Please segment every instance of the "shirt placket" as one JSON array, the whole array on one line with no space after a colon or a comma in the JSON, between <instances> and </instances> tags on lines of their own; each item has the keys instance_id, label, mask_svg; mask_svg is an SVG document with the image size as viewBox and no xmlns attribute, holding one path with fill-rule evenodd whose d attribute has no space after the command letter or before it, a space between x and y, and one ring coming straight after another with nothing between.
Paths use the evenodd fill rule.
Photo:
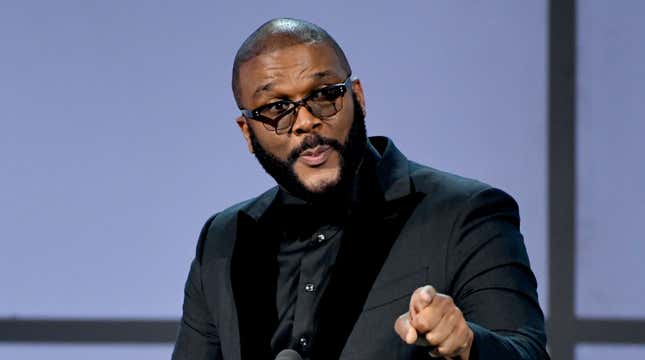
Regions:
<instances>
[{"instance_id":1,"label":"shirt placket","mask_svg":"<svg viewBox=\"0 0 645 360\"><path fill-rule=\"evenodd\" d=\"M297 288L298 294L295 307L293 335L301 354L306 356L310 348L315 329L315 315L323 292L328 282L329 271L335 257L336 244L330 241L337 242L339 227L335 226L323 226L308 239L308 245L300 262L300 274Z\"/></svg>"}]
</instances>

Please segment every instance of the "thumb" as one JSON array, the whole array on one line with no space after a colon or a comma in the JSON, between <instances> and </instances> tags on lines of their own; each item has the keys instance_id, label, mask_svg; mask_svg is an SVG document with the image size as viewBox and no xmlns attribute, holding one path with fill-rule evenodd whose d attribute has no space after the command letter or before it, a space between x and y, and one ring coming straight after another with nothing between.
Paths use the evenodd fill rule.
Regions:
<instances>
[{"instance_id":1,"label":"thumb","mask_svg":"<svg viewBox=\"0 0 645 360\"><path fill-rule=\"evenodd\" d=\"M406 312L397 319L395 323L395 330L402 340L408 344L414 344L417 340L418 335L416 329L412 326L410 322L409 313Z\"/></svg>"}]
</instances>

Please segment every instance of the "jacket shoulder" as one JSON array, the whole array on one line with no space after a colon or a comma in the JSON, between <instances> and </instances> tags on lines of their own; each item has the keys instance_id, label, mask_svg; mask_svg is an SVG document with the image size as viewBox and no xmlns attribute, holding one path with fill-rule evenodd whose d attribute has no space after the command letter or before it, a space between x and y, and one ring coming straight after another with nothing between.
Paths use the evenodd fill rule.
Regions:
<instances>
[{"instance_id":1,"label":"jacket shoulder","mask_svg":"<svg viewBox=\"0 0 645 360\"><path fill-rule=\"evenodd\" d=\"M455 201L460 199L465 200L480 192L493 188L488 184L474 179L461 176L417 163L413 161L409 161L410 176L416 190L435 197L439 196L449 200Z\"/></svg>"},{"instance_id":2,"label":"jacket shoulder","mask_svg":"<svg viewBox=\"0 0 645 360\"><path fill-rule=\"evenodd\" d=\"M487 209L507 208L518 218L513 221L519 223L519 207L515 199L506 192L481 181L457 175L410 161L409 166L411 179L415 187L416 191L424 193L429 204L436 206L443 212L451 213L451 211L472 213L476 215ZM454 212L453 216L457 216Z\"/></svg>"}]
</instances>

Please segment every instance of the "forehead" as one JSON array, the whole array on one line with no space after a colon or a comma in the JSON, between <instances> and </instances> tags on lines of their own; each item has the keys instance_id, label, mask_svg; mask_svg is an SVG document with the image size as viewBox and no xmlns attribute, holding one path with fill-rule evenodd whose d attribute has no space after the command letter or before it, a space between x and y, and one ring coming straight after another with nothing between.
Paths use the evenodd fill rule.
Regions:
<instances>
[{"instance_id":1,"label":"forehead","mask_svg":"<svg viewBox=\"0 0 645 360\"><path fill-rule=\"evenodd\" d=\"M341 62L333 48L328 43L316 43L314 44L300 44L289 46L258 55L241 65L239 79L242 98L251 101L255 98L259 90L272 90L277 87L293 84L303 84L319 80L332 79L336 81L343 80L347 75L343 69Z\"/></svg>"}]
</instances>

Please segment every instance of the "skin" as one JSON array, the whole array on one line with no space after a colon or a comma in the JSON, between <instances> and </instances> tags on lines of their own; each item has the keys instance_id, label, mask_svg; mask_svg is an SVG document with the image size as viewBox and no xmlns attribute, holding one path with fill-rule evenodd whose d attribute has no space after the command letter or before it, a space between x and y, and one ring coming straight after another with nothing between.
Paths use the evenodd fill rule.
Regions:
<instances>
[{"instance_id":1,"label":"skin","mask_svg":"<svg viewBox=\"0 0 645 360\"><path fill-rule=\"evenodd\" d=\"M431 354L432 356L453 359L469 360L474 334L467 324L462 312L454 303L450 296L438 293L432 286L426 285L415 290L410 300L409 311L401 315L395 322L395 330L402 340L409 344L428 345L435 347Z\"/></svg>"},{"instance_id":2,"label":"skin","mask_svg":"<svg viewBox=\"0 0 645 360\"><path fill-rule=\"evenodd\" d=\"M348 74L343 68L333 49L325 43L294 45L260 55L242 64L240 68L240 96L242 106L251 109L281 99L300 100L315 89L344 81ZM437 293L430 285L416 289L411 297L409 310L395 321L395 330L402 340L409 344L437 346L432 355L468 360L473 339L473 333L467 325L462 313L449 296ZM345 144L354 118L354 105L352 97L347 94L343 97L343 109L332 117L324 120L316 118L304 107L299 108L296 119L290 132L278 135L273 131L267 131L261 123L239 116L236 120L250 152L254 153L250 128L262 148L280 160L286 161L292 150L297 148L309 137L316 134ZM341 161L339 152L332 149L327 161L313 167L298 159L293 165L293 171L307 190L317 194L337 184L341 173ZM359 80L353 80L352 91L365 114L365 102L362 86Z\"/></svg>"},{"instance_id":3,"label":"skin","mask_svg":"<svg viewBox=\"0 0 645 360\"><path fill-rule=\"evenodd\" d=\"M260 55L242 64L240 68L240 91L242 105L248 110L284 98L299 100L318 88L344 81L348 74L343 69L334 51L328 44L302 44L291 46ZM279 135L272 131L267 131L261 123L239 116L236 121L247 143L249 151L253 152L249 129L251 127L260 145L279 159L286 161L289 153L304 142L306 137L316 134L345 143L353 120L354 108L352 97L347 94L343 98L343 109L332 117L324 120L316 118L304 106L298 109L297 117L290 132ZM313 167L298 159L293 166L293 171L307 190L313 193L318 193L337 184L340 178L341 168L340 154L333 148L326 162ZM352 82L352 90L364 111L365 108L364 94L359 79Z\"/></svg>"}]
</instances>

